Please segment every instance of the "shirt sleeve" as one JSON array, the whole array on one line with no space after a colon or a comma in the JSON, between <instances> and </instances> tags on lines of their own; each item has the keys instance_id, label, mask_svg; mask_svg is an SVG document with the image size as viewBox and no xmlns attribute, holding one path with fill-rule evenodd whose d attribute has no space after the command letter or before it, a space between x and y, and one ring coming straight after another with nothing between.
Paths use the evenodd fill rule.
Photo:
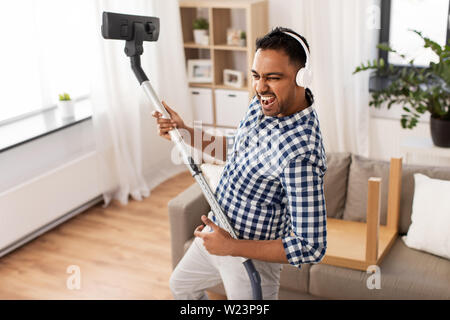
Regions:
<instances>
[{"instance_id":1,"label":"shirt sleeve","mask_svg":"<svg viewBox=\"0 0 450 320\"><path fill-rule=\"evenodd\" d=\"M323 178L326 168L318 165L317 156L309 154L296 157L290 161L282 173L281 178L281 182L288 198L287 207L287 219L285 235L282 239L285 252L289 263L300 268L301 264L310 263L316 263L320 262L325 254L326 248L326 212L325 199L323 189Z\"/></svg>"}]
</instances>

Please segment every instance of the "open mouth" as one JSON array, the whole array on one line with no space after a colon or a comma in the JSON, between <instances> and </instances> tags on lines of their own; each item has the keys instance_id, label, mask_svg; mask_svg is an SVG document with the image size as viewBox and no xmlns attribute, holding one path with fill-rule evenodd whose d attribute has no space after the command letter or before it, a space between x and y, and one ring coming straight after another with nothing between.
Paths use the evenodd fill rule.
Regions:
<instances>
[{"instance_id":1,"label":"open mouth","mask_svg":"<svg viewBox=\"0 0 450 320\"><path fill-rule=\"evenodd\" d=\"M262 96L261 94L260 99L261 103L265 109L268 109L272 107L276 99L276 97L274 96Z\"/></svg>"}]
</instances>

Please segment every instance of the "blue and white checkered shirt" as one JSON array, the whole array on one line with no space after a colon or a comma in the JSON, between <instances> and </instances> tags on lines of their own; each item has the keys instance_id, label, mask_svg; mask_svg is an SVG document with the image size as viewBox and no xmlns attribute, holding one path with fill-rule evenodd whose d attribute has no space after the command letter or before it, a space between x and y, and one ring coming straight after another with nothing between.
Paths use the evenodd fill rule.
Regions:
<instances>
[{"instance_id":1,"label":"blue and white checkered shirt","mask_svg":"<svg viewBox=\"0 0 450 320\"><path fill-rule=\"evenodd\" d=\"M326 252L326 209L323 188L323 177L327 167L325 154L317 115L312 105L292 115L283 117L268 117L263 114L259 100L255 96L252 100L246 115L239 125L232 148L229 144L227 161L215 193L218 201L240 239L267 240L282 239L283 244L289 263L300 268L302 263L319 263ZM218 224L214 216L213 221Z\"/></svg>"}]
</instances>

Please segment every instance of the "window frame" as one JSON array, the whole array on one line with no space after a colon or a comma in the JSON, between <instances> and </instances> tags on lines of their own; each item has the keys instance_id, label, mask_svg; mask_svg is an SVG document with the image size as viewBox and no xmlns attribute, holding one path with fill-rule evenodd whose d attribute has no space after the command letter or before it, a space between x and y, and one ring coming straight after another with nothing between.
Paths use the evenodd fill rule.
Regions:
<instances>
[{"instance_id":1,"label":"window frame","mask_svg":"<svg viewBox=\"0 0 450 320\"><path fill-rule=\"evenodd\" d=\"M390 26L391 6L391 0L381 0L381 15L380 20L381 18L380 25L381 29L380 30L379 43L389 43ZM450 40L450 4L447 16L447 25L446 42L447 44ZM378 57L384 59L386 65L389 65L388 56L388 52L378 49ZM398 65L392 64L397 67L412 68L408 66ZM424 68L422 67L416 67L419 68Z\"/></svg>"},{"instance_id":2,"label":"window frame","mask_svg":"<svg viewBox=\"0 0 450 320\"><path fill-rule=\"evenodd\" d=\"M380 28L379 39L378 44L385 43L389 43L390 26L391 8L391 0L381 0L380 24ZM370 75L369 80L369 92L374 92L379 91L389 85L389 80L385 77L380 76L375 72ZM385 65L392 65L400 69L411 69L410 66L391 64L388 59L388 52L380 49L378 49L378 59L383 58ZM447 18L447 26L446 41L448 45L450 39L450 3ZM418 69L422 69L425 67L419 66L414 67Z\"/></svg>"}]
</instances>

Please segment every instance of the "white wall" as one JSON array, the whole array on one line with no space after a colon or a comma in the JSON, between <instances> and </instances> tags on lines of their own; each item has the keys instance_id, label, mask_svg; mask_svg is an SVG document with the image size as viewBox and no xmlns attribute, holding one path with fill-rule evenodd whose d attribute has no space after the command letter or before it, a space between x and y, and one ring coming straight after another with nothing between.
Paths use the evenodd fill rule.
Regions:
<instances>
[{"instance_id":1,"label":"white wall","mask_svg":"<svg viewBox=\"0 0 450 320\"><path fill-rule=\"evenodd\" d=\"M92 120L87 120L80 123L15 147L4 152L0 153L0 167L2 172L0 182L0 194L27 182L75 159L91 152L95 151L95 143L93 136Z\"/></svg>"},{"instance_id":2,"label":"white wall","mask_svg":"<svg viewBox=\"0 0 450 320\"><path fill-rule=\"evenodd\" d=\"M425 138L431 138L429 124L429 114L424 114L419 120L417 126L412 129L403 129L400 123L401 115L404 113L401 106L394 103L389 111L385 106L380 109L377 109L370 107L370 112L371 116L370 121L369 140L370 145L369 156L376 159L389 160L390 157L397 156L402 156L401 145L403 141L408 138L415 137L420 139ZM424 164L424 163L420 158L416 158L415 163ZM439 163L438 158L435 163Z\"/></svg>"},{"instance_id":3,"label":"white wall","mask_svg":"<svg viewBox=\"0 0 450 320\"><path fill-rule=\"evenodd\" d=\"M301 15L291 11L295 6L295 0L268 0L269 20L269 27L271 28L279 26L284 27L290 28L295 30L293 21L296 19L300 19Z\"/></svg>"},{"instance_id":4,"label":"white wall","mask_svg":"<svg viewBox=\"0 0 450 320\"><path fill-rule=\"evenodd\" d=\"M400 147L402 140L409 137L430 137L429 123L421 122L413 129L403 129L400 124L400 120L396 119L377 118L372 117L370 121L370 152L369 156L376 159L389 160L390 157L397 156L403 156Z\"/></svg>"},{"instance_id":5,"label":"white wall","mask_svg":"<svg viewBox=\"0 0 450 320\"><path fill-rule=\"evenodd\" d=\"M66 214L100 195L97 178L97 163L91 119L26 143L4 152L0 153L0 166L2 173L2 181L0 185L0 250Z\"/></svg>"}]
</instances>

